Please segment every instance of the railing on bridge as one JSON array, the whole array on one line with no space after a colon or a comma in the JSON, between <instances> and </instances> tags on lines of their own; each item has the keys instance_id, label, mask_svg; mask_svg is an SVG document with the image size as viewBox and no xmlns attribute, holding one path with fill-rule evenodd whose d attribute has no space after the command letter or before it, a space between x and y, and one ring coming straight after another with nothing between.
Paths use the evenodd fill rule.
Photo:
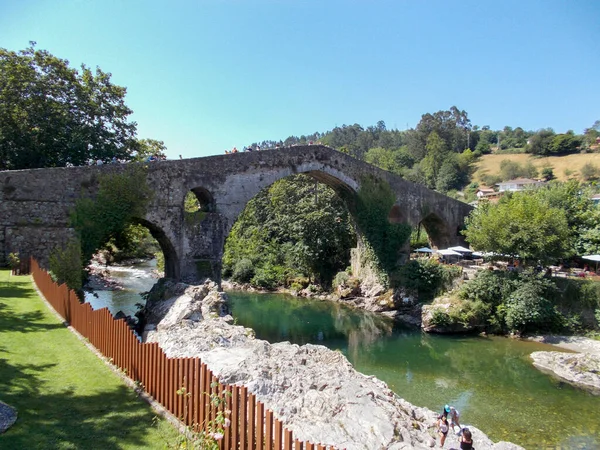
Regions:
<instances>
[{"instance_id":1,"label":"railing on bridge","mask_svg":"<svg viewBox=\"0 0 600 450\"><path fill-rule=\"evenodd\" d=\"M222 450L246 449L259 450L334 450L334 447L300 441L293 438L292 431L285 428L280 420L276 419L270 410L243 386L222 384L199 358L168 358L157 343L142 343L123 320L116 320L106 308L95 310L87 303L80 303L74 291L68 289L66 285L57 285L46 271L39 267L36 260L31 259L31 270L35 283L46 299L65 320L133 381L140 384L143 389L191 430L213 436Z\"/></svg>"}]
</instances>

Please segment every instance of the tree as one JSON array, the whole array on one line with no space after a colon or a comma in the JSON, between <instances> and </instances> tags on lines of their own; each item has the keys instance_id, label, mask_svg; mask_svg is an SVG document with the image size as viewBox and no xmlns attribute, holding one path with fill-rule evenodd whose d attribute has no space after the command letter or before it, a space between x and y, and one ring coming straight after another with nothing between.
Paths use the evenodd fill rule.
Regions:
<instances>
[{"instance_id":1,"label":"tree","mask_svg":"<svg viewBox=\"0 0 600 450\"><path fill-rule=\"evenodd\" d=\"M223 260L225 275L235 272L237 262L247 258L253 264L259 285L272 287L296 276L307 276L326 285L330 283L334 275L347 266L351 247L356 242L347 211L342 201L329 187L318 184L315 180L305 175L299 175L278 181L262 191L250 201L234 225L227 239Z\"/></svg>"},{"instance_id":2,"label":"tree","mask_svg":"<svg viewBox=\"0 0 600 450\"><path fill-rule=\"evenodd\" d=\"M589 181L598 177L598 171L599 173L597 166L590 162L586 162L582 167L580 171L580 173L582 177L585 181Z\"/></svg>"},{"instance_id":3,"label":"tree","mask_svg":"<svg viewBox=\"0 0 600 450\"><path fill-rule=\"evenodd\" d=\"M107 162L113 158L128 159L135 146L136 123L127 120L132 111L124 103L126 89L111 83L111 74L96 68L95 72L83 65L80 72L70 67L68 61L57 57L44 50L35 50L35 43L31 42L29 47L17 53L0 48L0 170L75 165L83 165L89 160L101 160Z\"/></svg>"},{"instance_id":4,"label":"tree","mask_svg":"<svg viewBox=\"0 0 600 450\"><path fill-rule=\"evenodd\" d=\"M463 233L472 246L477 250L497 253L521 258L528 261L548 263L556 259L569 256L572 248L572 236L569 229L567 219L563 210L550 206L547 201L529 192L518 193L511 196L506 196L498 204L484 203L474 210L466 220L466 228Z\"/></svg>"},{"instance_id":5,"label":"tree","mask_svg":"<svg viewBox=\"0 0 600 450\"><path fill-rule=\"evenodd\" d=\"M408 168L412 167L413 161L406 151L405 147L395 150L378 147L372 148L365 154L365 161L383 169L401 175L403 172L403 168Z\"/></svg>"},{"instance_id":6,"label":"tree","mask_svg":"<svg viewBox=\"0 0 600 450\"><path fill-rule=\"evenodd\" d=\"M526 149L528 153L531 153L535 155L547 155L551 152L550 145L555 135L552 129L549 128L540 130L529 138Z\"/></svg>"},{"instance_id":7,"label":"tree","mask_svg":"<svg viewBox=\"0 0 600 450\"><path fill-rule=\"evenodd\" d=\"M491 144L485 139L480 139L476 147L475 146L475 151L479 153L480 154L486 154L491 153Z\"/></svg>"},{"instance_id":8,"label":"tree","mask_svg":"<svg viewBox=\"0 0 600 450\"><path fill-rule=\"evenodd\" d=\"M600 120L596 120L591 127L584 130L584 141L587 146L595 145L597 140L600 136Z\"/></svg>"},{"instance_id":9,"label":"tree","mask_svg":"<svg viewBox=\"0 0 600 450\"><path fill-rule=\"evenodd\" d=\"M552 138L548 146L548 153L555 155L563 155L571 153L577 152L579 147L582 143L582 139L579 137L572 134L558 134Z\"/></svg>"},{"instance_id":10,"label":"tree","mask_svg":"<svg viewBox=\"0 0 600 450\"><path fill-rule=\"evenodd\" d=\"M152 139L142 139L137 141L135 149L135 155L133 156L133 160L139 162L144 162L148 160L148 158L153 156L159 159L163 159L167 157L165 153L167 149L163 141L156 140Z\"/></svg>"},{"instance_id":11,"label":"tree","mask_svg":"<svg viewBox=\"0 0 600 450\"><path fill-rule=\"evenodd\" d=\"M440 137L437 132L433 131L427 139L426 149L427 153L425 157L421 162L421 168L426 178L427 185L431 188L434 188L436 184L440 170L446 158L448 151L445 142Z\"/></svg>"}]
</instances>

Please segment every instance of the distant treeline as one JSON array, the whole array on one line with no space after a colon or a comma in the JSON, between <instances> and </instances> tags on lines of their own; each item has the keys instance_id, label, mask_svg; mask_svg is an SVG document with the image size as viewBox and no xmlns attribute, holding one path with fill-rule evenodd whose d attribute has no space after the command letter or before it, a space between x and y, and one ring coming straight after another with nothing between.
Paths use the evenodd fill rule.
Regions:
<instances>
[{"instance_id":1,"label":"distant treeline","mask_svg":"<svg viewBox=\"0 0 600 450\"><path fill-rule=\"evenodd\" d=\"M600 136L600 119L579 135L570 130L559 135L550 128L533 131L527 131L520 127L514 128L507 126L500 130L493 130L488 126L472 125L467 112L454 106L450 110L424 114L415 128L402 131L396 129L388 130L384 121L365 128L359 124L345 125L323 133L317 132L309 135L291 136L283 141L266 140L255 144L264 148L305 144L312 142L328 145L357 158L442 192L461 189L469 184L474 162L480 156L494 151L501 153L527 153L543 156L556 156L579 152L595 151L597 141Z\"/></svg>"}]
</instances>

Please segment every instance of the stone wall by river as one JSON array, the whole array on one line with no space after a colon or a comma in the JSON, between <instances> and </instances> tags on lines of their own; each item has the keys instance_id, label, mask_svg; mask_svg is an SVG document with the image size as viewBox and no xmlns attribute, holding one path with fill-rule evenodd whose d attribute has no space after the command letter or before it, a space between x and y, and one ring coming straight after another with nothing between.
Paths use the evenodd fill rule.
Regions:
<instances>
[{"instance_id":1,"label":"stone wall by river","mask_svg":"<svg viewBox=\"0 0 600 450\"><path fill-rule=\"evenodd\" d=\"M292 430L297 438L348 449L394 449L429 448L436 445L435 412L417 407L396 396L381 380L357 372L343 354L318 345L295 345L287 342L272 344L255 338L253 330L232 324L233 319L228 313L227 296L210 283L200 286L167 283L157 285L154 291L162 293L150 300L145 308L146 326L145 339L149 342L158 342L169 357L200 357L223 382L245 385ZM478 429L471 427L474 437L474 447L478 449L520 449L521 447L505 442L494 444ZM457 437L450 434L446 443L447 448L459 448Z\"/></svg>"}]
</instances>

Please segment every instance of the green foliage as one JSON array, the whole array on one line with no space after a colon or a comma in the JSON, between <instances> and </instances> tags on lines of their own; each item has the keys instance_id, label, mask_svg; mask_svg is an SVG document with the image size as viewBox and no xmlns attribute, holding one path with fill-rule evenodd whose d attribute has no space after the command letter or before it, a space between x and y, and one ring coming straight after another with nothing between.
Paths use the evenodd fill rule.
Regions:
<instances>
[{"instance_id":1,"label":"green foliage","mask_svg":"<svg viewBox=\"0 0 600 450\"><path fill-rule=\"evenodd\" d=\"M194 213L199 210L200 210L200 204L197 197L193 192L189 191L188 192L185 197L184 202L184 211L188 213Z\"/></svg>"},{"instance_id":2,"label":"green foliage","mask_svg":"<svg viewBox=\"0 0 600 450\"><path fill-rule=\"evenodd\" d=\"M491 147L490 143L486 140L484 139L480 139L476 147L475 146L475 151L479 153L480 154L487 154L491 153Z\"/></svg>"},{"instance_id":3,"label":"green foliage","mask_svg":"<svg viewBox=\"0 0 600 450\"><path fill-rule=\"evenodd\" d=\"M149 161L149 158L153 157L157 160L161 160L167 158L165 153L167 149L163 141L156 140L152 139L141 139L137 140L135 148L135 154L132 159L137 162L145 162Z\"/></svg>"},{"instance_id":4,"label":"green foliage","mask_svg":"<svg viewBox=\"0 0 600 450\"><path fill-rule=\"evenodd\" d=\"M147 228L138 224L128 223L121 232L114 234L107 243L102 246L102 251L106 254L108 262L118 262L130 259L142 258L150 258L162 252L157 242L152 236Z\"/></svg>"},{"instance_id":5,"label":"green foliage","mask_svg":"<svg viewBox=\"0 0 600 450\"><path fill-rule=\"evenodd\" d=\"M466 229L462 232L473 247L478 250L503 254L531 261L550 262L568 256L571 251L571 237L566 216L563 210L550 206L547 200L527 192L504 197L498 204L485 203L478 206L465 221Z\"/></svg>"},{"instance_id":6,"label":"green foliage","mask_svg":"<svg viewBox=\"0 0 600 450\"><path fill-rule=\"evenodd\" d=\"M281 180L260 192L256 197L251 200L234 225L227 239L223 259L224 275L232 274L237 261L247 259L251 261L255 269L255 274L251 281L253 285L256 280L262 286L285 285L289 276L305 276L328 286L334 275L348 265L350 249L354 244L354 233L346 207L332 189L317 182L306 175L299 175ZM280 269L274 271L280 275L272 276L275 267L285 267L286 276L281 275Z\"/></svg>"},{"instance_id":7,"label":"green foliage","mask_svg":"<svg viewBox=\"0 0 600 450\"><path fill-rule=\"evenodd\" d=\"M18 253L16 252L10 252L8 256L8 264L11 269L11 270L15 270L19 268L20 266L20 258Z\"/></svg>"},{"instance_id":8,"label":"green foliage","mask_svg":"<svg viewBox=\"0 0 600 450\"><path fill-rule=\"evenodd\" d=\"M231 276L232 280L241 283L248 283L253 278L254 274L254 266L251 260L247 258L244 258L236 262Z\"/></svg>"},{"instance_id":9,"label":"green foliage","mask_svg":"<svg viewBox=\"0 0 600 450\"><path fill-rule=\"evenodd\" d=\"M118 159L130 159L132 150L136 148L136 123L127 120L132 111L124 103L126 88L111 84L111 75L98 68L94 72L82 64L80 72L70 67L68 61L59 58L44 50L37 50L33 41L30 47L17 53L0 48L0 126L0 170L20 169L74 165L85 165L88 160L109 162L114 157Z\"/></svg>"},{"instance_id":10,"label":"green foliage","mask_svg":"<svg viewBox=\"0 0 600 450\"><path fill-rule=\"evenodd\" d=\"M421 302L430 301L441 292L450 288L454 280L462 274L462 270L460 267L444 265L430 258L411 260L400 268L394 276L394 281L396 285L403 287L417 297Z\"/></svg>"},{"instance_id":11,"label":"green foliage","mask_svg":"<svg viewBox=\"0 0 600 450\"><path fill-rule=\"evenodd\" d=\"M553 169L552 167L544 167L542 170L541 175L546 181L550 181L556 178L554 174Z\"/></svg>"},{"instance_id":12,"label":"green foliage","mask_svg":"<svg viewBox=\"0 0 600 450\"><path fill-rule=\"evenodd\" d=\"M540 155L545 156L551 153L550 147L553 139L555 135L553 129L547 128L549 129L543 129L534 134L529 138L528 143L526 148L529 153L536 155Z\"/></svg>"},{"instance_id":13,"label":"green foliage","mask_svg":"<svg viewBox=\"0 0 600 450\"><path fill-rule=\"evenodd\" d=\"M414 162L413 158L408 153L406 147L402 147L399 149L393 149L377 147L368 150L365 155L365 161L376 166L388 171L401 175L403 174L405 168L409 168L413 166Z\"/></svg>"},{"instance_id":14,"label":"green foliage","mask_svg":"<svg viewBox=\"0 0 600 450\"><path fill-rule=\"evenodd\" d=\"M516 288L519 282L518 275L510 272L485 270L477 273L475 278L462 286L459 292L459 297L465 300L474 301L480 301L484 303L496 306L502 303Z\"/></svg>"},{"instance_id":15,"label":"green foliage","mask_svg":"<svg viewBox=\"0 0 600 450\"><path fill-rule=\"evenodd\" d=\"M560 327L561 323L560 315L548 297L552 295L551 293L555 288L550 281L539 278L531 277L527 282L520 284L514 292L509 297L506 302L506 314L505 318L506 324L509 330L523 333L523 332L543 330L550 331L556 330Z\"/></svg>"},{"instance_id":16,"label":"green foliage","mask_svg":"<svg viewBox=\"0 0 600 450\"><path fill-rule=\"evenodd\" d=\"M452 325L453 321L449 314L441 309L437 308L432 312L432 316L430 320L431 325L438 327L447 327Z\"/></svg>"},{"instance_id":17,"label":"green foliage","mask_svg":"<svg viewBox=\"0 0 600 450\"><path fill-rule=\"evenodd\" d=\"M388 219L391 210L395 202L395 197L387 182L369 177L364 177L361 181L361 186L356 196L355 207L355 216L358 228L363 234L367 251L371 256L375 268L381 272L389 274L395 270L398 264L399 252L411 235L411 227L405 224L391 223Z\"/></svg>"},{"instance_id":18,"label":"green foliage","mask_svg":"<svg viewBox=\"0 0 600 450\"><path fill-rule=\"evenodd\" d=\"M332 286L333 288L337 288L338 286L342 286L346 284L350 277L350 276L347 272L343 271L344 272L338 272L335 276L332 282Z\"/></svg>"},{"instance_id":19,"label":"green foliage","mask_svg":"<svg viewBox=\"0 0 600 450\"><path fill-rule=\"evenodd\" d=\"M594 254L600 252L600 208L596 207L590 199L593 193L590 189L575 181L571 181L564 183L551 183L547 188L535 190L535 195L552 207L564 211L570 233L569 244L571 248L570 253L585 254Z\"/></svg>"},{"instance_id":20,"label":"green foliage","mask_svg":"<svg viewBox=\"0 0 600 450\"><path fill-rule=\"evenodd\" d=\"M265 289L271 290L284 285L288 277L288 270L285 266L267 264L256 269L254 275L250 281L252 285Z\"/></svg>"},{"instance_id":21,"label":"green foliage","mask_svg":"<svg viewBox=\"0 0 600 450\"><path fill-rule=\"evenodd\" d=\"M91 259L92 255L112 238L117 239L127 230L127 226L135 222L134 220L145 217L145 210L151 194L146 182L146 171L144 166L132 165L121 173L109 174L100 176L97 194L95 198L81 198L77 200L75 208L71 215L71 224L75 230L81 244L82 261L86 263Z\"/></svg>"},{"instance_id":22,"label":"green foliage","mask_svg":"<svg viewBox=\"0 0 600 450\"><path fill-rule=\"evenodd\" d=\"M598 178L599 172L598 167L596 166L592 163L589 162L584 164L580 170L581 177L585 180L588 181Z\"/></svg>"},{"instance_id":23,"label":"green foliage","mask_svg":"<svg viewBox=\"0 0 600 450\"><path fill-rule=\"evenodd\" d=\"M553 137L548 147L548 153L552 155L564 155L572 153L578 152L580 147L582 143L582 139L574 134L560 134Z\"/></svg>"},{"instance_id":24,"label":"green foliage","mask_svg":"<svg viewBox=\"0 0 600 450\"><path fill-rule=\"evenodd\" d=\"M488 329L495 332L512 331L522 333L526 332L567 330L576 332L594 327L593 315L595 309L600 306L600 284L588 281L559 278L549 278L527 271L521 273L501 271L481 271L475 278L462 286L458 295L463 301L463 309L467 306L472 309L477 309L488 323ZM471 304L481 302L486 308Z\"/></svg>"},{"instance_id":25,"label":"green foliage","mask_svg":"<svg viewBox=\"0 0 600 450\"><path fill-rule=\"evenodd\" d=\"M82 265L81 246L77 239L71 239L64 248L55 248L49 258L49 271L53 280L59 284L65 283L71 289L78 292L82 287Z\"/></svg>"}]
</instances>

